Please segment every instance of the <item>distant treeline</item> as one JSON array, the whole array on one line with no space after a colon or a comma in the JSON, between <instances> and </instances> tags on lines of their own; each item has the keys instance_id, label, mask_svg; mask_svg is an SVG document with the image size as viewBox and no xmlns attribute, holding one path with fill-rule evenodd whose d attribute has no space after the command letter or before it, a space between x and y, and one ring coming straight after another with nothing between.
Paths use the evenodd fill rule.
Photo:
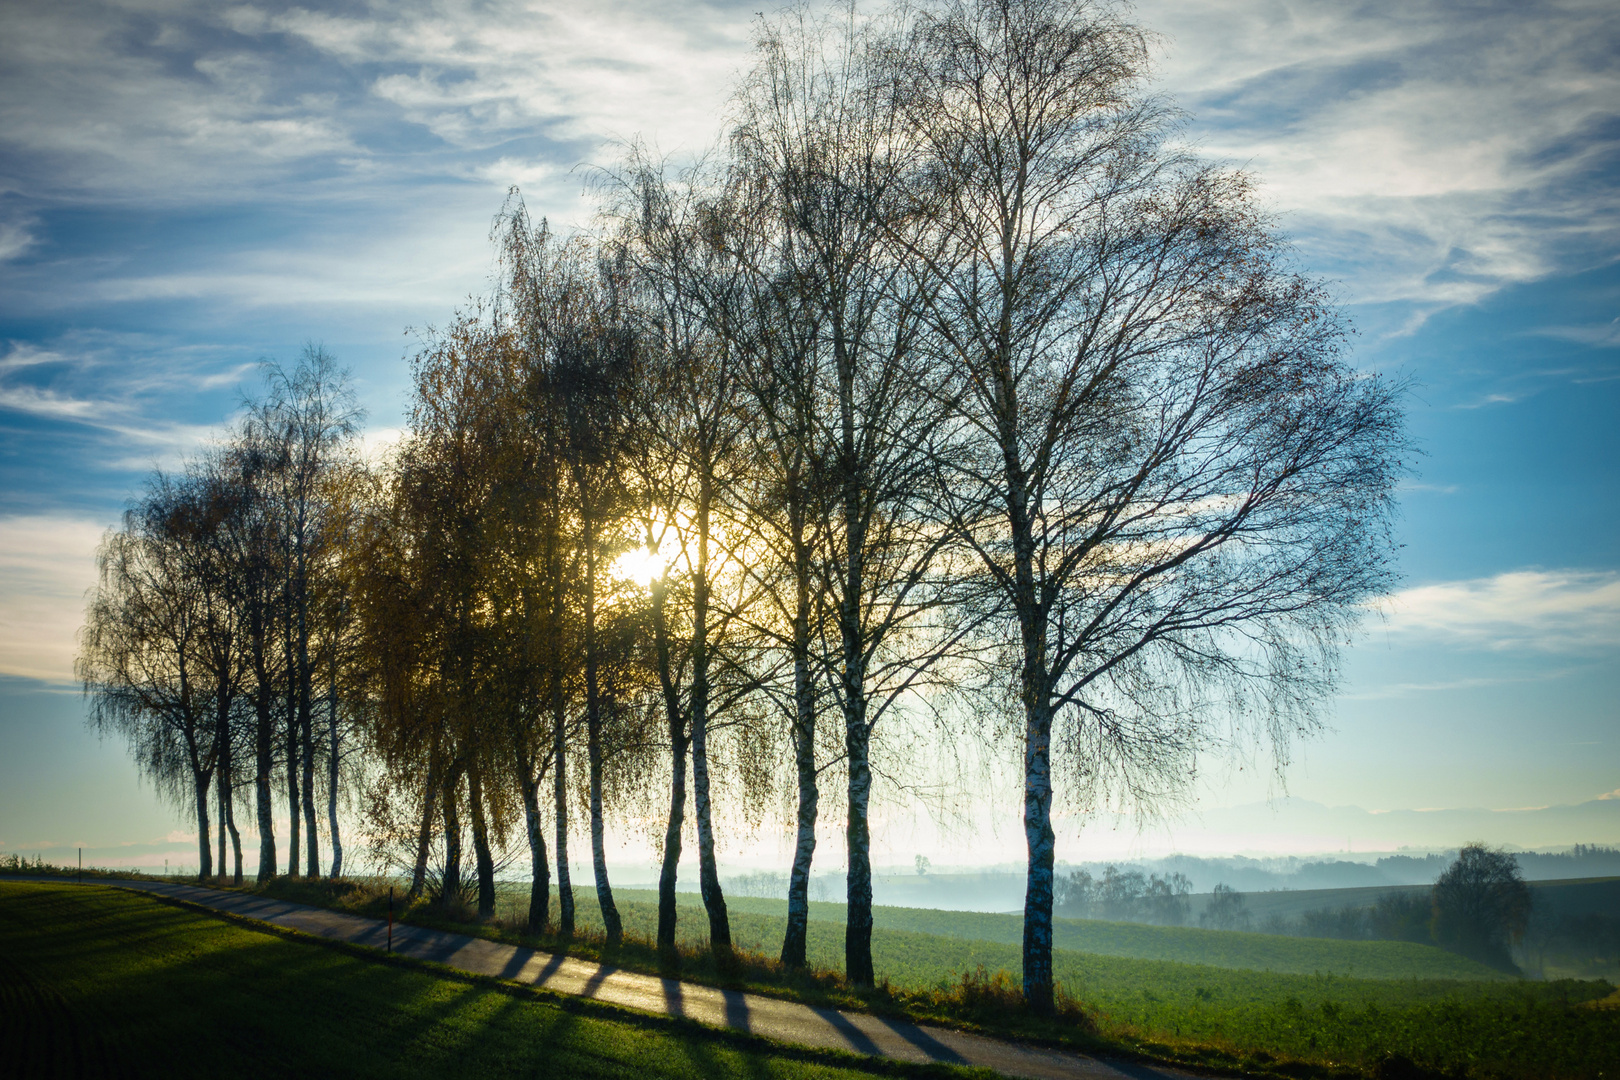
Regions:
<instances>
[{"instance_id":1,"label":"distant treeline","mask_svg":"<svg viewBox=\"0 0 1620 1080\"><path fill-rule=\"evenodd\" d=\"M1533 890L1530 914L1522 935L1513 942L1511 953L1522 970L1544 974L1555 968L1562 974L1588 975L1607 974L1620 964L1620 915L1600 912L1564 913L1538 906ZM1371 905L1326 906L1305 912L1293 919L1276 913L1261 921L1256 928L1265 933L1347 940L1386 940L1434 943L1432 899L1427 893L1409 891L1384 893Z\"/></svg>"},{"instance_id":2,"label":"distant treeline","mask_svg":"<svg viewBox=\"0 0 1620 1080\"><path fill-rule=\"evenodd\" d=\"M1106 873L1112 864L1120 871L1167 877L1179 875L1189 879L1194 894L1210 891L1217 884L1224 883L1247 893L1282 889L1309 890L1429 884L1457 857L1457 850L1444 853L1384 856L1370 862L1322 859L1306 860L1295 857L1262 860L1243 857L1203 857L1179 855L1120 864L1086 863L1071 866L1067 872L1083 871L1096 878ZM1620 876L1620 848L1596 844L1575 844L1568 853L1519 852L1514 855L1524 879L1531 881L1610 876Z\"/></svg>"},{"instance_id":3,"label":"distant treeline","mask_svg":"<svg viewBox=\"0 0 1620 1080\"><path fill-rule=\"evenodd\" d=\"M1097 878L1082 869L1059 879L1056 891L1057 912L1064 917L1089 918L1144 922L1175 926L1186 925L1190 913L1192 881L1182 874L1145 874L1135 869L1122 869L1109 865Z\"/></svg>"},{"instance_id":4,"label":"distant treeline","mask_svg":"<svg viewBox=\"0 0 1620 1080\"><path fill-rule=\"evenodd\" d=\"M1205 928L1345 940L1386 940L1438 945L1507 970L1519 966L1544 972L1550 967L1596 974L1620 964L1620 915L1557 902L1548 891L1527 888L1514 855L1470 844L1439 869L1431 888L1391 890L1366 903L1328 904L1292 915L1276 911L1256 917L1245 894L1222 882L1205 897L1192 896L1190 879L1179 873L1162 875L1109 865L1098 877L1079 869L1058 880L1058 913L1067 917L1106 919L1178 926L1191 924L1198 903L1196 924ZM1556 859L1575 866L1613 858L1616 849L1579 845L1568 855L1535 855L1542 867ZM1433 864L1442 856L1421 859L1398 857L1406 863ZM1556 888L1601 888L1603 883Z\"/></svg>"}]
</instances>

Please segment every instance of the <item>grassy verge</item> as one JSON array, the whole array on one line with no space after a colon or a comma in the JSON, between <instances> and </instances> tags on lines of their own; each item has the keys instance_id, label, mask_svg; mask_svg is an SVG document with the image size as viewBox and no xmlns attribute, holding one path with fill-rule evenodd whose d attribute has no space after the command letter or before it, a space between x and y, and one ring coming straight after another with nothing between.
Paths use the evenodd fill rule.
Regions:
<instances>
[{"instance_id":1,"label":"grassy verge","mask_svg":"<svg viewBox=\"0 0 1620 1080\"><path fill-rule=\"evenodd\" d=\"M778 1049L751 1037L726 1035L678 1021L614 1019L586 1003L564 1007L539 992L449 973L409 961L380 962L339 947L261 930L124 891L0 882L0 1071L16 1068L19 1075L132 1076L512 1076L749 1078L804 1077L849 1080L878 1073L971 1077L975 1071L866 1061L847 1055Z\"/></svg>"}]
</instances>

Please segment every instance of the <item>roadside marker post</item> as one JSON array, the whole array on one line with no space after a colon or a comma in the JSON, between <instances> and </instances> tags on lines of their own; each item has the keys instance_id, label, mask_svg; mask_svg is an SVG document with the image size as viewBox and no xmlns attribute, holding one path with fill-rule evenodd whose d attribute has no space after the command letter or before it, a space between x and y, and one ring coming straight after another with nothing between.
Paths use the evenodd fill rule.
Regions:
<instances>
[{"instance_id":1,"label":"roadside marker post","mask_svg":"<svg viewBox=\"0 0 1620 1080\"><path fill-rule=\"evenodd\" d=\"M82 884L82 847L78 847L78 864L77 883Z\"/></svg>"},{"instance_id":2,"label":"roadside marker post","mask_svg":"<svg viewBox=\"0 0 1620 1080\"><path fill-rule=\"evenodd\" d=\"M388 920L388 943L387 952L392 953L392 932L394 917L394 888L391 885L389 895Z\"/></svg>"}]
</instances>

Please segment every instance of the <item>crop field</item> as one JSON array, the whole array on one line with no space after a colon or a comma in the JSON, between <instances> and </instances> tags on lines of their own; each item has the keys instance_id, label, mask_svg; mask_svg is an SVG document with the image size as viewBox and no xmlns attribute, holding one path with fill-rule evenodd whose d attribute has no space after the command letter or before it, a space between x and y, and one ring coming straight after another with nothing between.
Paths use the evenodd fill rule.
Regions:
<instances>
[{"instance_id":1,"label":"crop field","mask_svg":"<svg viewBox=\"0 0 1620 1080\"><path fill-rule=\"evenodd\" d=\"M581 1078L815 1078L850 1080L870 1074L796 1054L777 1054L654 1021L640 1025L571 1012L535 999L409 965L377 963L342 951L250 929L122 890L0 882L0 1074L21 1076L304 1077L571 1076ZM960 1071L935 1068L934 1076Z\"/></svg>"}]
</instances>

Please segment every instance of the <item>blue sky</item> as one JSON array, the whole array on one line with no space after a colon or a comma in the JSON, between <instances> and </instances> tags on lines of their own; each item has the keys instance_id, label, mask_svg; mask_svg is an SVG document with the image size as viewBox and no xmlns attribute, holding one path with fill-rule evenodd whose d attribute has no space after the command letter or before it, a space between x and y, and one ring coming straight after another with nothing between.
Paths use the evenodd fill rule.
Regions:
<instances>
[{"instance_id":1,"label":"blue sky","mask_svg":"<svg viewBox=\"0 0 1620 1080\"><path fill-rule=\"evenodd\" d=\"M260 357L289 359L316 340L353 367L374 440L385 441L402 421L412 328L439 323L489 279L489 226L508 185L520 184L532 209L564 224L587 216L582 163L611 161L614 141L639 136L672 153L699 151L716 135L733 75L748 64L754 4L357 3L7 2L0 36L0 849L185 850L183 813L157 803L114 747L88 736L70 678L74 639L96 542L154 465L172 466L231 417ZM1330 734L1300 749L1280 780L1266 760L1207 764L1192 815L1127 836L1125 847L1256 850L1327 843L1296 806L1475 810L1479 836L1519 844L1620 841L1620 525L1620 13L1611 2L1463 4L1144 0L1135 17L1158 35L1158 88L1186 110L1185 139L1205 154L1250 170L1303 268L1328 280L1358 326L1357 364L1413 379L1410 424L1425 453L1402 495L1403 584L1351 648ZM1462 819L1405 815L1376 844L1456 845ZM894 850L949 844L896 808ZM1070 820L1070 857L1117 843ZM1586 806L1553 819L1522 808Z\"/></svg>"}]
</instances>

